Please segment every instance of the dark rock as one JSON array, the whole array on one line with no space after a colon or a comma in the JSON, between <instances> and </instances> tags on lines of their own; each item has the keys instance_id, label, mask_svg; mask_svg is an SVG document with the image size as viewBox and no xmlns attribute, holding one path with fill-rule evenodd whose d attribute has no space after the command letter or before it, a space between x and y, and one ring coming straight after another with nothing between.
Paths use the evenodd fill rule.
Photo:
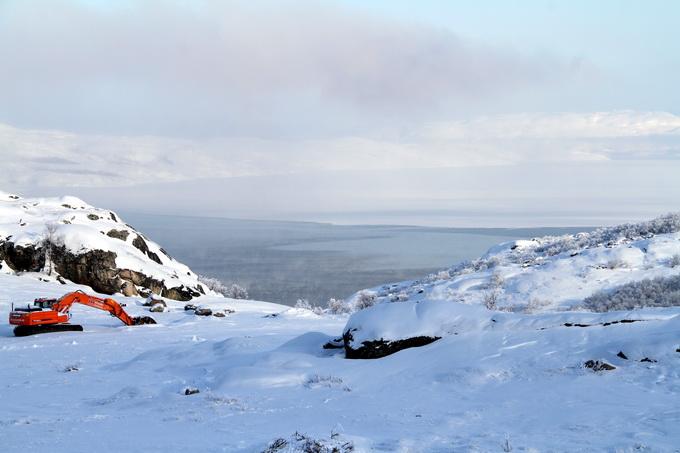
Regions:
<instances>
[{"instance_id":1,"label":"dark rock","mask_svg":"<svg viewBox=\"0 0 680 453\"><path fill-rule=\"evenodd\" d=\"M184 306L184 310L187 311L192 311L196 310L197 307L195 305L191 304L187 304Z\"/></svg>"},{"instance_id":2,"label":"dark rock","mask_svg":"<svg viewBox=\"0 0 680 453\"><path fill-rule=\"evenodd\" d=\"M36 272L43 268L45 264L45 252L43 248L32 245L26 246L15 246L13 242L4 242L0 244L0 260L4 260L12 270L19 272Z\"/></svg>"},{"instance_id":3,"label":"dark rock","mask_svg":"<svg viewBox=\"0 0 680 453\"><path fill-rule=\"evenodd\" d=\"M114 213L113 212L109 212L111 220L112 220L117 223L118 221L118 220Z\"/></svg>"},{"instance_id":4,"label":"dark rock","mask_svg":"<svg viewBox=\"0 0 680 453\"><path fill-rule=\"evenodd\" d=\"M187 396L200 393L200 390L196 388L192 387L189 387L184 390L184 395Z\"/></svg>"},{"instance_id":5,"label":"dark rock","mask_svg":"<svg viewBox=\"0 0 680 453\"><path fill-rule=\"evenodd\" d=\"M349 359L373 359L385 357L401 350L416 347L424 346L433 342L442 337L418 336L400 340L390 341L382 339L362 342L362 345L358 348L353 348L351 345L353 338L350 330L343 334L343 339L345 351L345 357Z\"/></svg>"},{"instance_id":6,"label":"dark rock","mask_svg":"<svg viewBox=\"0 0 680 453\"><path fill-rule=\"evenodd\" d=\"M677 347L676 352L680 353L680 348L678 348Z\"/></svg>"},{"instance_id":7,"label":"dark rock","mask_svg":"<svg viewBox=\"0 0 680 453\"><path fill-rule=\"evenodd\" d=\"M213 313L213 316L216 317L222 318L226 316L227 315L223 312L221 311L217 311Z\"/></svg>"},{"instance_id":8,"label":"dark rock","mask_svg":"<svg viewBox=\"0 0 680 453\"><path fill-rule=\"evenodd\" d=\"M162 262L156 253L149 251L148 250L147 255L149 258L157 263L162 265L163 264Z\"/></svg>"},{"instance_id":9,"label":"dark rock","mask_svg":"<svg viewBox=\"0 0 680 453\"><path fill-rule=\"evenodd\" d=\"M136 288L132 282L128 281L124 281L122 282L120 291L122 292L124 296L129 297L135 296L139 295L139 294Z\"/></svg>"},{"instance_id":10,"label":"dark rock","mask_svg":"<svg viewBox=\"0 0 680 453\"><path fill-rule=\"evenodd\" d=\"M342 338L338 338L324 344L322 347L324 349L341 349L344 347L343 340Z\"/></svg>"},{"instance_id":11,"label":"dark rock","mask_svg":"<svg viewBox=\"0 0 680 453\"><path fill-rule=\"evenodd\" d=\"M112 229L107 233L107 236L118 239L124 241L126 241L129 235L129 231L125 230L120 230Z\"/></svg>"},{"instance_id":12,"label":"dark rock","mask_svg":"<svg viewBox=\"0 0 680 453\"><path fill-rule=\"evenodd\" d=\"M656 363L657 361L658 360L647 358L649 357L646 357L640 360L640 362Z\"/></svg>"},{"instance_id":13,"label":"dark rock","mask_svg":"<svg viewBox=\"0 0 680 453\"><path fill-rule=\"evenodd\" d=\"M149 308L149 311L152 312L157 313L164 312L166 307L165 303L156 303Z\"/></svg>"},{"instance_id":14,"label":"dark rock","mask_svg":"<svg viewBox=\"0 0 680 453\"><path fill-rule=\"evenodd\" d=\"M622 358L620 359L628 360L628 357L621 351L620 350L617 354L617 357Z\"/></svg>"},{"instance_id":15,"label":"dark rock","mask_svg":"<svg viewBox=\"0 0 680 453\"><path fill-rule=\"evenodd\" d=\"M201 308L199 307L194 310L195 315L202 316L211 316L213 313L211 309L209 308Z\"/></svg>"},{"instance_id":16,"label":"dark rock","mask_svg":"<svg viewBox=\"0 0 680 453\"><path fill-rule=\"evenodd\" d=\"M94 250L76 255L65 249L65 247L57 247L53 252L53 262L56 271L65 278L79 284L89 285L94 290L106 294L114 294L120 290L120 284L118 280L118 271L116 268L116 253L110 251Z\"/></svg>"},{"instance_id":17,"label":"dark rock","mask_svg":"<svg viewBox=\"0 0 680 453\"><path fill-rule=\"evenodd\" d=\"M61 206L68 209L74 209L71 205L67 204L62 204Z\"/></svg>"},{"instance_id":18,"label":"dark rock","mask_svg":"<svg viewBox=\"0 0 680 453\"><path fill-rule=\"evenodd\" d=\"M63 277L59 275L58 274L56 278L59 283L63 285L67 284L67 283Z\"/></svg>"},{"instance_id":19,"label":"dark rock","mask_svg":"<svg viewBox=\"0 0 680 453\"><path fill-rule=\"evenodd\" d=\"M596 372L604 371L608 371L616 369L616 367L612 365L605 362L602 362L598 360L589 360L584 363L584 367L591 369Z\"/></svg>"},{"instance_id":20,"label":"dark rock","mask_svg":"<svg viewBox=\"0 0 680 453\"><path fill-rule=\"evenodd\" d=\"M146 254L148 253L149 249L147 244L144 240L140 235L137 235L134 240L133 239L132 245L143 253Z\"/></svg>"},{"instance_id":21,"label":"dark rock","mask_svg":"<svg viewBox=\"0 0 680 453\"><path fill-rule=\"evenodd\" d=\"M263 453L275 453L280 451L288 446L288 442L287 440L282 438L278 438L273 441L268 445L267 449L264 450Z\"/></svg>"},{"instance_id":22,"label":"dark rock","mask_svg":"<svg viewBox=\"0 0 680 453\"><path fill-rule=\"evenodd\" d=\"M161 299L158 299L152 296L149 296L142 305L143 306L150 307L157 304L160 304L164 306L167 306L166 302Z\"/></svg>"},{"instance_id":23,"label":"dark rock","mask_svg":"<svg viewBox=\"0 0 680 453\"><path fill-rule=\"evenodd\" d=\"M188 301L195 297L200 297L201 293L197 291L183 285L179 287L169 288L164 288L161 292L161 296L164 297L175 300L184 301Z\"/></svg>"},{"instance_id":24,"label":"dark rock","mask_svg":"<svg viewBox=\"0 0 680 453\"><path fill-rule=\"evenodd\" d=\"M98 215L94 214L89 214L88 213L87 218L93 221L96 221L100 219L100 217Z\"/></svg>"}]
</instances>

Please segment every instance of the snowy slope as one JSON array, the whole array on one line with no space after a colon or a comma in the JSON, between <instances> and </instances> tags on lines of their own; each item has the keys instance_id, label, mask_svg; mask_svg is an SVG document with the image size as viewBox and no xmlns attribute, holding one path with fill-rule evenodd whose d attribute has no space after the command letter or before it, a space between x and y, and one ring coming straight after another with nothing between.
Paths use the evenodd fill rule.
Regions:
<instances>
[{"instance_id":1,"label":"snowy slope","mask_svg":"<svg viewBox=\"0 0 680 453\"><path fill-rule=\"evenodd\" d=\"M301 451L308 439L339 448L350 445L358 452L542 451L677 451L680 439L680 306L599 313L576 309L590 291L647 276L678 274L678 267L671 267L679 238L665 227L643 233L637 225L621 235L610 230L578 237L547 238L498 246L477 262L461 265L436 278L375 288L379 303L348 316L325 315L263 302L239 301L211 296L199 298L200 304L236 311L224 318L196 316L183 310L183 303L168 301L169 311L149 314L139 298L118 298L132 315L152 315L157 325L128 327L94 309L74 308L73 321L84 325L85 331L16 338L4 321L0 326L0 435L3 452L118 451L171 452ZM442 338L423 347L407 349L377 360L346 360L342 349L325 349L321 346L335 339L347 328L356 328L354 341L432 335ZM0 275L0 320L6 319L10 303L58 296L79 286L37 282L38 275ZM566 292L551 294L551 303L528 309L521 289ZM486 309L483 286L495 278L500 310ZM598 371L585 365L597 361L615 369ZM578 282L587 289L571 286L577 273L589 269ZM629 265L599 266L616 257Z\"/></svg>"},{"instance_id":2,"label":"snowy slope","mask_svg":"<svg viewBox=\"0 0 680 453\"><path fill-rule=\"evenodd\" d=\"M674 308L642 311L634 316L647 321L582 328L563 326L567 319L595 323L621 314L551 313L528 315L517 313L493 313L480 307L458 304L465 328L425 347L409 349L379 360L345 360L341 350L324 350L320 346L340 332L347 318L314 314L277 305L207 297L200 299L213 307L229 307L237 312L224 318L194 316L184 311L179 303L171 303L168 313L152 313L159 325L128 327L96 310L76 306L73 320L85 325L85 331L15 338L6 324L0 326L0 432L3 452L88 452L95 446L98 451L182 452L259 452L277 438L294 439L296 431L316 439L353 444L357 452L392 452L502 451L506 443L515 451L672 451L680 442L680 394L679 311ZM28 278L0 274L0 317L6 318L9 302L59 294L66 288L53 283L36 284ZM618 368L596 373L583 367L585 360L604 360ZM146 314L139 298L121 298L133 315ZM185 396L186 388L197 388L201 393ZM407 303L382 305L386 307L406 307ZM629 359L615 356L621 350Z\"/></svg>"},{"instance_id":3,"label":"snowy slope","mask_svg":"<svg viewBox=\"0 0 680 453\"><path fill-rule=\"evenodd\" d=\"M680 214L670 214L647 222L604 228L587 233L513 241L493 247L480 259L459 264L449 269L417 281L408 281L372 288L367 292L375 297L375 303L402 301L436 300L489 305L502 310L536 312L552 310L579 309L584 299L598 291L611 290L623 284L650 278L680 275ZM351 302L356 302L357 296L366 292L356 294Z\"/></svg>"},{"instance_id":4,"label":"snowy slope","mask_svg":"<svg viewBox=\"0 0 680 453\"><path fill-rule=\"evenodd\" d=\"M184 286L191 289L199 287L198 278L188 267L172 258L157 244L142 235L112 211L93 207L75 197L49 198L22 198L16 195L0 192L0 243L5 241L21 247L31 246L40 247L48 234L48 225L54 229L52 241L57 244L64 245L67 251L77 255L94 250L110 251L116 253L115 264L118 269L129 269L164 283L166 288L175 288ZM149 250L142 250L145 246Z\"/></svg>"}]
</instances>

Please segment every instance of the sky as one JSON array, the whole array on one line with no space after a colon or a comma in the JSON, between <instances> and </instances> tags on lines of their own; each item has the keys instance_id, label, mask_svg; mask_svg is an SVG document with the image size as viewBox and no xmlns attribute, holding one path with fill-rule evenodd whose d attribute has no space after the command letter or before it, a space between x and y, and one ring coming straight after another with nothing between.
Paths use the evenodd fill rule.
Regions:
<instances>
[{"instance_id":1,"label":"sky","mask_svg":"<svg viewBox=\"0 0 680 453\"><path fill-rule=\"evenodd\" d=\"M404 0L268 1L208 1L0 0L0 160L3 172L2 190L32 195L73 194L114 209L143 212L364 223L409 223L457 226L517 226L602 224L653 216L678 209L680 162L680 3L673 1L408 1Z\"/></svg>"}]
</instances>

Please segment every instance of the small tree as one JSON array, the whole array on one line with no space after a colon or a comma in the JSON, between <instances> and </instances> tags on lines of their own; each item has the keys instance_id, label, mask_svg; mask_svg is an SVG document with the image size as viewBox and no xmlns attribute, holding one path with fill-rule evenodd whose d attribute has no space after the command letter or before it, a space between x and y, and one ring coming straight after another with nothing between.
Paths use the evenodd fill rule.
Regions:
<instances>
[{"instance_id":1,"label":"small tree","mask_svg":"<svg viewBox=\"0 0 680 453\"><path fill-rule=\"evenodd\" d=\"M226 285L218 279L201 275L198 276L199 281L209 289L223 295L225 297L235 299L248 299L249 295L246 289L235 283L228 285Z\"/></svg>"},{"instance_id":2,"label":"small tree","mask_svg":"<svg viewBox=\"0 0 680 453\"><path fill-rule=\"evenodd\" d=\"M45 256L45 264L44 269L48 275L52 275L54 266L53 261L55 250L59 247L63 245L63 241L57 235L58 225L52 222L46 223L42 244Z\"/></svg>"}]
</instances>

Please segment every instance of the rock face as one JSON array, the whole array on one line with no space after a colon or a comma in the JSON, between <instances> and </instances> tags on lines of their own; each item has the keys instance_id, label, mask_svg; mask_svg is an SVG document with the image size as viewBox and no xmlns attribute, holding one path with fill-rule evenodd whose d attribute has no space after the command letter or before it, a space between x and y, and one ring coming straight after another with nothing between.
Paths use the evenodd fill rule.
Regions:
<instances>
[{"instance_id":1,"label":"rock face","mask_svg":"<svg viewBox=\"0 0 680 453\"><path fill-rule=\"evenodd\" d=\"M440 339L440 337L418 336L406 339L391 341L380 339L381 340L366 341L362 342L361 346L357 348L352 347L353 338L351 331L346 331L343 335L343 340L345 351L345 357L349 359L375 359L385 357L401 350L416 347L424 346Z\"/></svg>"},{"instance_id":2,"label":"rock face","mask_svg":"<svg viewBox=\"0 0 680 453\"><path fill-rule=\"evenodd\" d=\"M27 199L0 192L0 262L4 262L13 272L46 272L58 278L89 286L95 291L106 294L122 293L126 296L146 296L154 294L170 299L188 301L209 292L198 281L198 276L186 266L170 257L159 245L149 240L131 226L123 222L113 212L93 207L76 198L47 199L43 198Z\"/></svg>"}]
</instances>

